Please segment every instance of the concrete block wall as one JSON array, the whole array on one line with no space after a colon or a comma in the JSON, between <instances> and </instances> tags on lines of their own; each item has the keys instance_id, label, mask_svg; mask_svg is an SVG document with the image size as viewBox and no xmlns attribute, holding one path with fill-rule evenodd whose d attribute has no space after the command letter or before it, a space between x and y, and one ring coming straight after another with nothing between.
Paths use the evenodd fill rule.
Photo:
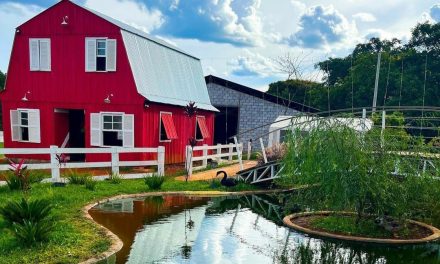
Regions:
<instances>
[{"instance_id":1,"label":"concrete block wall","mask_svg":"<svg viewBox=\"0 0 440 264\"><path fill-rule=\"evenodd\" d=\"M239 92L229 88L213 83L208 83L207 85L210 98L212 105L217 106L239 107L239 121L238 128L239 134L252 129L254 130L245 133L239 136L239 141L243 142L245 150L247 149L247 142L251 139L253 139L252 150L260 150L260 144L258 138L264 134L268 133L270 124L274 122L277 117L281 115L295 115L299 113L298 111L279 104L273 103L254 96ZM268 140L268 135L265 135L263 139L265 146L267 146ZM257 129L254 129L260 126L265 126Z\"/></svg>"}]
</instances>

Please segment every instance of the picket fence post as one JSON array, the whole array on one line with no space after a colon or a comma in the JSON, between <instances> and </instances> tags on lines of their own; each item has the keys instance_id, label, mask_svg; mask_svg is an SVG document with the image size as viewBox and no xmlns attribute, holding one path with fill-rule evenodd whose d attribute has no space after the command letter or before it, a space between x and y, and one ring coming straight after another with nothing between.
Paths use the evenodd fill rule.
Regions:
<instances>
[{"instance_id":1,"label":"picket fence post","mask_svg":"<svg viewBox=\"0 0 440 264\"><path fill-rule=\"evenodd\" d=\"M50 154L51 172L52 182L59 182L61 181L60 172L59 162L57 158L57 152L58 146L54 145L51 145L50 148Z\"/></svg>"},{"instance_id":2,"label":"picket fence post","mask_svg":"<svg viewBox=\"0 0 440 264\"><path fill-rule=\"evenodd\" d=\"M158 156L158 169L157 167L158 175L161 176L165 176L165 147L163 146L159 146L157 150Z\"/></svg>"},{"instance_id":3,"label":"picket fence post","mask_svg":"<svg viewBox=\"0 0 440 264\"><path fill-rule=\"evenodd\" d=\"M112 147L111 150L111 160L112 174L114 175L118 175L119 173L119 152L117 147Z\"/></svg>"},{"instance_id":4,"label":"picket fence post","mask_svg":"<svg viewBox=\"0 0 440 264\"><path fill-rule=\"evenodd\" d=\"M207 166L208 157L207 159L208 153L208 148L207 150L208 145L206 144L203 145L204 149L202 150L203 152L203 156L202 165L205 169Z\"/></svg>"}]
</instances>

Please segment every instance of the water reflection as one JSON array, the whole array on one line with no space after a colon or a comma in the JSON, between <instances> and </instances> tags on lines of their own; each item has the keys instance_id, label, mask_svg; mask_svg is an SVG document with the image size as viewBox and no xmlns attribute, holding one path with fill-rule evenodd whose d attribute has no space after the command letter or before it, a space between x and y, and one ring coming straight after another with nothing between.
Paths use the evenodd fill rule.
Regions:
<instances>
[{"instance_id":1,"label":"water reflection","mask_svg":"<svg viewBox=\"0 0 440 264\"><path fill-rule=\"evenodd\" d=\"M165 196L150 197L143 199L126 199L101 205L91 210L91 214L94 219L111 230L123 240L125 246L117 255L117 263L275 263L299 263L303 264L314 263L421 263L425 264L440 263L439 244L432 244L420 246L392 247L342 243L312 238L290 230L282 226L283 208L278 195L252 195L244 196L215 197Z\"/></svg>"}]
</instances>

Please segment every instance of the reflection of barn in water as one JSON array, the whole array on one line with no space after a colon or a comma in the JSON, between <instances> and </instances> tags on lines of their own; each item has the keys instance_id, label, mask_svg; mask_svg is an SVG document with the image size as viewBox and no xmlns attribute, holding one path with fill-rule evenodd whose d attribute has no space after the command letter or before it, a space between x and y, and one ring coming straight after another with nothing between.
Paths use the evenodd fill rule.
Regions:
<instances>
[{"instance_id":1,"label":"reflection of barn in water","mask_svg":"<svg viewBox=\"0 0 440 264\"><path fill-rule=\"evenodd\" d=\"M121 256L127 256L131 250L133 241L136 241L136 237L138 233L146 225L168 217L168 216L182 213L185 209L189 209L200 206L205 205L209 199L208 198L196 197L189 198L185 196L154 196L147 197L143 200L139 199L124 199L121 201L113 201L99 205L99 206L88 211L95 221L109 229L123 241L123 248L117 253L118 263L126 263L124 259L120 260ZM183 230L183 225L175 228ZM142 250L147 247L152 245L146 245ZM131 211L129 209L131 202ZM173 232L177 229L171 231Z\"/></svg>"}]
</instances>

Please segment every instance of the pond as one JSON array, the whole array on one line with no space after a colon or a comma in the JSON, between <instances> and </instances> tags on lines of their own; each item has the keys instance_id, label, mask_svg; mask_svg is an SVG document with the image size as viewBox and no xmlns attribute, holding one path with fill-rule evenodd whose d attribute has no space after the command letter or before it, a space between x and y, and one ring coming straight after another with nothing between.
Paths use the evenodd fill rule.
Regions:
<instances>
[{"instance_id":1,"label":"pond","mask_svg":"<svg viewBox=\"0 0 440 264\"><path fill-rule=\"evenodd\" d=\"M89 211L94 220L115 233L124 243L123 249L116 254L116 263L269 263L403 263L440 263L440 245L436 243L416 246L379 246L349 243L313 238L282 226L282 219L285 215L279 194L266 194L260 195L210 197L171 195L118 200L98 205Z\"/></svg>"}]
</instances>

